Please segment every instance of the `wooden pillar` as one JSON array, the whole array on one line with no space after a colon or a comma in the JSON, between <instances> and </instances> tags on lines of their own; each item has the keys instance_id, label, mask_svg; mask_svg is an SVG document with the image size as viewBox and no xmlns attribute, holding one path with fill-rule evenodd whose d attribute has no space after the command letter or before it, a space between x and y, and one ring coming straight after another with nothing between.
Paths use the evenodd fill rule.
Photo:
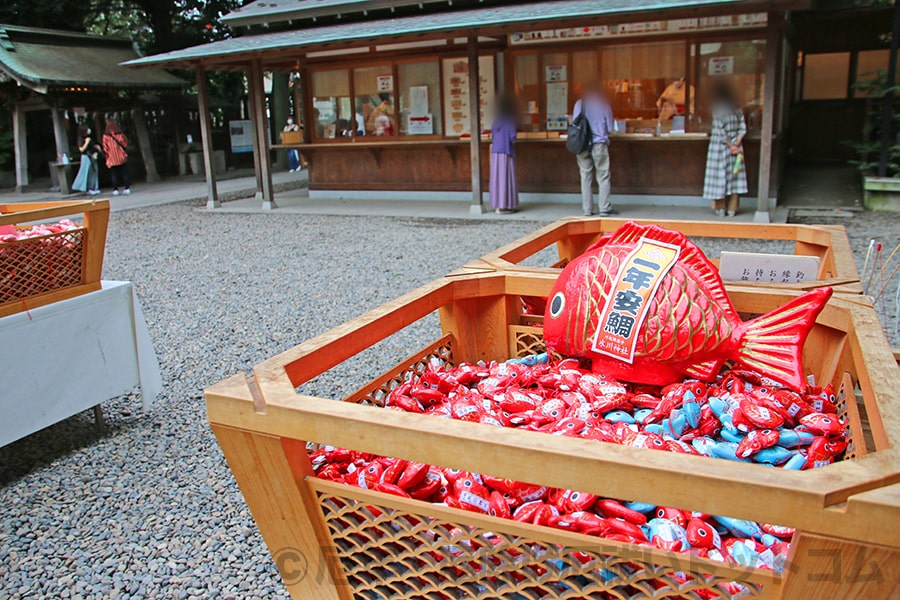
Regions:
<instances>
[{"instance_id":1,"label":"wooden pillar","mask_svg":"<svg viewBox=\"0 0 900 600\"><path fill-rule=\"evenodd\" d=\"M157 168L144 113L143 107L139 106L135 106L131 112L138 144L140 150L146 173L146 182L151 183L160 181L160 177L158 173Z\"/></svg>"},{"instance_id":2,"label":"wooden pillar","mask_svg":"<svg viewBox=\"0 0 900 600\"><path fill-rule=\"evenodd\" d=\"M760 159L758 179L758 189L757 208L753 221L767 223L772 221L769 212L769 199L771 182L772 168L774 118L776 110L775 102L776 80L778 76L780 57L779 47L782 37L783 20L781 13L769 12L768 19L766 50L766 59L761 139L760 146Z\"/></svg>"},{"instance_id":3,"label":"wooden pillar","mask_svg":"<svg viewBox=\"0 0 900 600\"><path fill-rule=\"evenodd\" d=\"M20 193L25 192L28 185L29 185L27 149L26 118L26 114L22 106L18 105L13 105L13 124L16 180L16 191Z\"/></svg>"},{"instance_id":4,"label":"wooden pillar","mask_svg":"<svg viewBox=\"0 0 900 600\"><path fill-rule=\"evenodd\" d=\"M480 214L484 212L482 197L481 160L481 150L480 87L480 79L477 40L477 35L470 35L468 39L468 57L470 132L471 182L472 188L472 203L470 207L470 214Z\"/></svg>"},{"instance_id":5,"label":"wooden pillar","mask_svg":"<svg viewBox=\"0 0 900 600\"><path fill-rule=\"evenodd\" d=\"M69 154L70 150L69 145L68 134L65 123L64 116L55 99L51 101L50 106L53 127L57 154L57 161L61 160L63 154Z\"/></svg>"},{"instance_id":6,"label":"wooden pillar","mask_svg":"<svg viewBox=\"0 0 900 600\"><path fill-rule=\"evenodd\" d=\"M250 120L253 140L252 149L254 172L256 183L256 191L254 197L257 201L262 199L262 191L261 170L259 162L260 156L259 148L256 143L256 122L254 118L255 108L255 96L250 88L251 71L249 67L245 72L248 83L247 112L246 118Z\"/></svg>"},{"instance_id":7,"label":"wooden pillar","mask_svg":"<svg viewBox=\"0 0 900 600\"><path fill-rule=\"evenodd\" d=\"M259 165L259 175L261 183L262 201L262 207L267 210L276 208L273 191L271 158L270 153L270 143L267 124L266 105L263 83L263 73L260 60L254 60L251 64L249 83L250 96L255 98L252 116L254 124L255 145L258 149Z\"/></svg>"},{"instance_id":8,"label":"wooden pillar","mask_svg":"<svg viewBox=\"0 0 900 600\"><path fill-rule=\"evenodd\" d=\"M285 72L274 72L272 75L272 108L273 118L275 125L276 141L278 141L278 135L286 123L287 118L291 116L289 108L289 100L290 96L289 85L289 74ZM275 159L275 166L280 170L287 170L289 166L287 151L277 151Z\"/></svg>"},{"instance_id":9,"label":"wooden pillar","mask_svg":"<svg viewBox=\"0 0 900 600\"><path fill-rule=\"evenodd\" d=\"M198 90L198 105L202 145L207 186L207 208L216 208L222 206L217 195L217 190L214 159L214 150L211 135L211 126L209 114L208 85L205 72L202 65L198 65L195 70Z\"/></svg>"}]
</instances>

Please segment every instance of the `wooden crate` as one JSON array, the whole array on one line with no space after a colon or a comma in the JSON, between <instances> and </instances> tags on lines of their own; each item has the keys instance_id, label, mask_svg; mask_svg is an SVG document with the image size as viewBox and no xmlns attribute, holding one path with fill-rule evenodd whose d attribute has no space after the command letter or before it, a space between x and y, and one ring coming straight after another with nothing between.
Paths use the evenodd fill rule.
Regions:
<instances>
[{"instance_id":1,"label":"wooden crate","mask_svg":"<svg viewBox=\"0 0 900 600\"><path fill-rule=\"evenodd\" d=\"M735 580L749 587L755 598L883 598L884 585L898 581L900 495L896 484L890 493L878 489L900 482L899 372L875 313L864 304L834 297L821 312L803 356L808 372L841 388L841 406L852 426L851 459L811 471L788 471L757 465L660 452L380 409L387 392L433 358L451 363L506 359L541 346L540 331L520 314L521 296L547 296L556 275L496 272L448 277L435 281L256 366L251 377L237 375L206 389L208 419L288 589L296 599L405 598L601 598L600 591L631 584L635 598L693 598L689 590L723 591L716 584ZM313 477L307 443L321 443L545 485L796 527L792 563L781 574L726 565L657 550L490 517L328 482ZM341 402L296 391L321 374L352 364L358 354L405 327L416 327L437 310L442 327L417 350ZM734 286L728 290L738 310L752 314L767 312L796 296L797 292ZM428 557L452 544L465 553L452 563L460 572ZM670 573L688 572L696 579L680 589ZM576 550L592 557L586 568L572 557ZM598 566L620 574L610 582L597 573ZM485 541L489 531L503 541L496 548ZM865 575L878 568L882 578L857 576L861 563ZM822 566L827 558L839 566L837 575ZM467 566L471 560L481 565L480 573ZM570 583L568 591L552 582Z\"/></svg>"},{"instance_id":2,"label":"wooden crate","mask_svg":"<svg viewBox=\"0 0 900 600\"><path fill-rule=\"evenodd\" d=\"M82 221L81 227L61 233L0 244L0 317L48 304L100 289L102 268L109 216L109 204L106 199L80 202L51 202L0 204L0 225L22 226L50 220L57 221L63 218Z\"/></svg>"},{"instance_id":3,"label":"wooden crate","mask_svg":"<svg viewBox=\"0 0 900 600\"><path fill-rule=\"evenodd\" d=\"M819 272L815 280L798 283L732 282L746 285L801 290L828 285L834 287L836 292L862 294L860 279L845 230L842 226L777 224L764 224L694 221L660 221L636 220L644 224L655 224L667 229L679 231L689 237L728 238L794 241L794 254L820 257ZM546 226L468 264L470 268L492 268L501 270L558 273L563 266L582 253L603 234L613 232L628 220L618 219L582 217L568 217ZM544 266L525 266L520 263L554 244L558 247L558 259Z\"/></svg>"}]
</instances>

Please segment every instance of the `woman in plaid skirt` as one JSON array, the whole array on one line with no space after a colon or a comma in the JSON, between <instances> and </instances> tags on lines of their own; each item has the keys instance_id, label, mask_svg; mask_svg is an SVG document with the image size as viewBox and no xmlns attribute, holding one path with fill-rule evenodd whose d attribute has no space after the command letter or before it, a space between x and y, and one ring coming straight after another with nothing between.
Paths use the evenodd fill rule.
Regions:
<instances>
[{"instance_id":1,"label":"woman in plaid skirt","mask_svg":"<svg viewBox=\"0 0 900 600\"><path fill-rule=\"evenodd\" d=\"M726 81L719 80L713 91L712 117L713 121L707 157L704 184L703 197L711 200L713 210L717 216L725 216L727 200L727 216L734 216L738 208L739 196L748 192L748 188L742 143L747 131L744 115L737 103L730 87Z\"/></svg>"}]
</instances>

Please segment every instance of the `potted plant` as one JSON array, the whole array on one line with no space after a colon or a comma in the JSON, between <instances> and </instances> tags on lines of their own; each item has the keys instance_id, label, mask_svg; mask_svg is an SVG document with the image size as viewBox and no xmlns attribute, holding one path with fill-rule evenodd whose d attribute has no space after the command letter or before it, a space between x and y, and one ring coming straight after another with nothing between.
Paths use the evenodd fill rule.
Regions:
<instances>
[{"instance_id":1,"label":"potted plant","mask_svg":"<svg viewBox=\"0 0 900 600\"><path fill-rule=\"evenodd\" d=\"M889 91L885 70L877 70L872 77L857 82L852 86L865 94L867 107L863 131L862 141L844 142L857 151L860 159L851 161L861 171L864 196L864 206L870 210L900 211L900 138L896 132L900 123L900 111L892 111L892 121L886 125L891 127L892 143L889 147L886 175L881 177L877 175L881 150L882 104ZM894 93L900 92L900 86L893 86Z\"/></svg>"}]
</instances>

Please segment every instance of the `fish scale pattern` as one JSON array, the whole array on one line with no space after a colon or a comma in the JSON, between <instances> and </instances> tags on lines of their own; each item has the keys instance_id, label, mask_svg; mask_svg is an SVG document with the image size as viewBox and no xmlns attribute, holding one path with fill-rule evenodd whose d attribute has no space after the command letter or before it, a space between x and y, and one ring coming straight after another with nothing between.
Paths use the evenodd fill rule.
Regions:
<instances>
[{"instance_id":1,"label":"fish scale pattern","mask_svg":"<svg viewBox=\"0 0 900 600\"><path fill-rule=\"evenodd\" d=\"M732 579L691 571L689 564L682 562L678 566L654 564L638 546L631 552L623 552L619 547L606 549L594 540L581 547L574 547L489 530L461 521L457 522L390 506L388 502L377 504L318 490L318 503L337 559L341 561L346 579L356 599L462 599L557 600L578 599L605 600L734 598L727 587ZM762 585L742 580L741 598L756 597L762 593Z\"/></svg>"},{"instance_id":2,"label":"fish scale pattern","mask_svg":"<svg viewBox=\"0 0 900 600\"><path fill-rule=\"evenodd\" d=\"M683 360L700 353L708 352L730 337L733 329L726 309L692 280L690 272L681 265L677 263L662 281L650 305L643 336L639 341L636 351L638 355L650 355L660 361ZM689 331L687 336L663 335L668 323L669 328L674 326Z\"/></svg>"},{"instance_id":3,"label":"fish scale pattern","mask_svg":"<svg viewBox=\"0 0 900 600\"><path fill-rule=\"evenodd\" d=\"M83 265L86 229L80 228L44 236L0 243L0 304L16 301L25 301L30 297L82 283L84 270Z\"/></svg>"}]
</instances>

